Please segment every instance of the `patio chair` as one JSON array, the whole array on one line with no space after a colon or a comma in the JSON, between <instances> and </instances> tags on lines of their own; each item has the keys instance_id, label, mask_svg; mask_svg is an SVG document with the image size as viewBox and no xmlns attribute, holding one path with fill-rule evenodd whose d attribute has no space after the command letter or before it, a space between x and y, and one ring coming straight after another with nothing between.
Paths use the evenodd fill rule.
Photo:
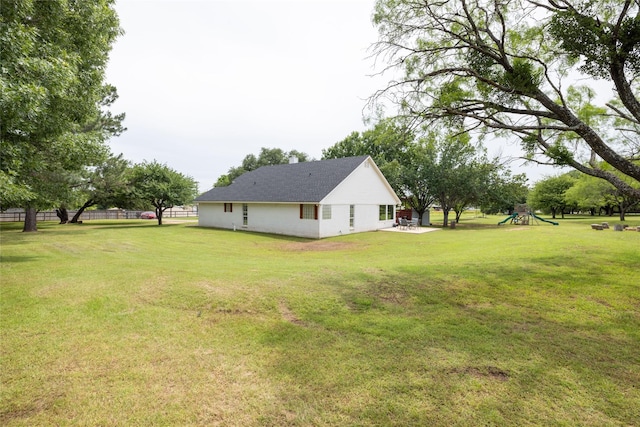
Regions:
<instances>
[{"instance_id":1,"label":"patio chair","mask_svg":"<svg viewBox=\"0 0 640 427\"><path fill-rule=\"evenodd\" d=\"M407 229L409 225L407 220L404 218L400 218L399 221L399 229Z\"/></svg>"}]
</instances>

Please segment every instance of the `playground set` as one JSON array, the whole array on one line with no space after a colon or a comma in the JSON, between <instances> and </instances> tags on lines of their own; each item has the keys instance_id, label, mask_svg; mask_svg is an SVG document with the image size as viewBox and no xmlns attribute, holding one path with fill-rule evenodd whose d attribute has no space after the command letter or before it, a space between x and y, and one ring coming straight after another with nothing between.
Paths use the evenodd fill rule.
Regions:
<instances>
[{"instance_id":1,"label":"playground set","mask_svg":"<svg viewBox=\"0 0 640 427\"><path fill-rule=\"evenodd\" d=\"M510 215L506 218L498 223L498 225L505 225L509 220L511 224L524 225L530 225L532 221L536 222L536 226L538 221L546 222L556 226L560 224L559 223L542 218L538 216L525 205L516 205L514 208L514 213Z\"/></svg>"}]
</instances>

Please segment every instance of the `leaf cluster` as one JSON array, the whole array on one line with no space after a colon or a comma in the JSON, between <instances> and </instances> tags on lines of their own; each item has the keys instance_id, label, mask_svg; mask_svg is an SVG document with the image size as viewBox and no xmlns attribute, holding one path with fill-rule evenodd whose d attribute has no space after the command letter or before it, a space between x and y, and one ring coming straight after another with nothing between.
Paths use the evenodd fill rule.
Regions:
<instances>
[{"instance_id":1,"label":"leaf cluster","mask_svg":"<svg viewBox=\"0 0 640 427\"><path fill-rule=\"evenodd\" d=\"M372 96L371 103L396 104L399 115L413 120L416 125L441 125L518 138L522 141L528 160L559 165L568 165L584 173L606 180L622 191L639 197L638 190L614 173L598 166L603 161L640 183L640 168L634 161L640 152L637 140L640 117L637 82L640 53L640 4L631 0L567 0L547 2L532 0L461 0L439 1L405 0L377 0L373 21L381 34L374 53L388 65L383 73L394 74L388 85ZM600 107L585 89L574 89L575 78L602 78L612 82L618 99Z\"/></svg>"},{"instance_id":2,"label":"leaf cluster","mask_svg":"<svg viewBox=\"0 0 640 427\"><path fill-rule=\"evenodd\" d=\"M637 73L640 69L640 19L639 15L633 16L621 15L618 22L608 22L606 18L614 18L612 11L622 6L622 1L615 5L591 1L576 2L571 6L556 11L551 18L549 24L549 34L559 41L561 49L575 62L583 60L580 70L589 75L599 78L610 78L610 64L621 59L626 65L631 73Z\"/></svg>"}]
</instances>

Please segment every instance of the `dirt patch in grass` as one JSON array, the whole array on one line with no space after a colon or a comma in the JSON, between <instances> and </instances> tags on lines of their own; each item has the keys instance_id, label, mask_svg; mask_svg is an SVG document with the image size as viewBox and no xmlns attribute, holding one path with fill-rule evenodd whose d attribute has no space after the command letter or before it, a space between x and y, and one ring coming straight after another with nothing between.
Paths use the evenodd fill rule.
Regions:
<instances>
[{"instance_id":1,"label":"dirt patch in grass","mask_svg":"<svg viewBox=\"0 0 640 427\"><path fill-rule=\"evenodd\" d=\"M296 325L304 326L304 322L297 317L290 309L286 304L284 301L280 301L278 307L279 310L284 320Z\"/></svg>"},{"instance_id":2,"label":"dirt patch in grass","mask_svg":"<svg viewBox=\"0 0 640 427\"><path fill-rule=\"evenodd\" d=\"M388 282L384 282L376 283L372 285L367 293L368 295L385 303L389 303L403 306L406 305L409 295L406 288L399 283L393 282Z\"/></svg>"},{"instance_id":3,"label":"dirt patch in grass","mask_svg":"<svg viewBox=\"0 0 640 427\"><path fill-rule=\"evenodd\" d=\"M281 248L286 251L296 252L305 251L329 251L346 250L354 248L359 245L349 242L340 242L328 240L329 241L321 240L316 241L302 242L292 242L281 245Z\"/></svg>"},{"instance_id":4,"label":"dirt patch in grass","mask_svg":"<svg viewBox=\"0 0 640 427\"><path fill-rule=\"evenodd\" d=\"M498 368L493 366L479 367L473 367L468 367L453 369L452 373L460 373L471 376L479 378L487 378L496 380L501 381L507 381L510 377L508 373Z\"/></svg>"}]
</instances>

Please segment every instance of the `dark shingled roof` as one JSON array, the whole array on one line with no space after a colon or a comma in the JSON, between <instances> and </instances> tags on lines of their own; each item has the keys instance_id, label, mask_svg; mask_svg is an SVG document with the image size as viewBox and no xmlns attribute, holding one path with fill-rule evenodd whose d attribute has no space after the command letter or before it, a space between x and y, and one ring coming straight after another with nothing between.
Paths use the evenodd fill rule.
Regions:
<instances>
[{"instance_id":1,"label":"dark shingled roof","mask_svg":"<svg viewBox=\"0 0 640 427\"><path fill-rule=\"evenodd\" d=\"M210 201L221 202L307 202L316 203L321 201L339 184L370 156L358 156L337 159L268 166L264 166L240 176L230 185L226 187L216 187L200 195L195 201L204 202Z\"/></svg>"}]
</instances>

